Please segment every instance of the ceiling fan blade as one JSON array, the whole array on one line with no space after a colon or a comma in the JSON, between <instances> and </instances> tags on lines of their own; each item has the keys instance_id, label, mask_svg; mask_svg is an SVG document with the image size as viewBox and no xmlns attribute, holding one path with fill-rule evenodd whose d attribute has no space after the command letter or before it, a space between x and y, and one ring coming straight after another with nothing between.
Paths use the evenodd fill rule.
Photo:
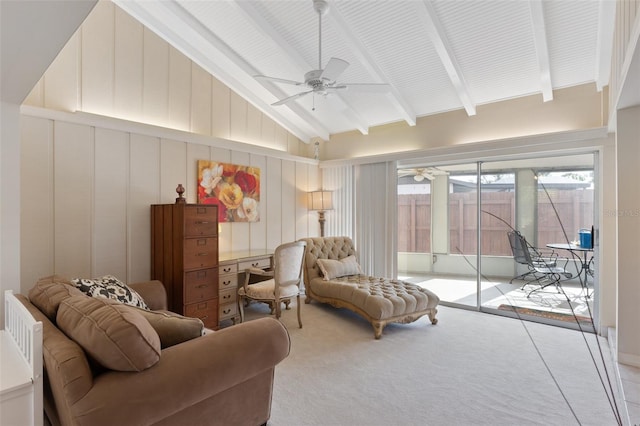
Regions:
<instances>
[{"instance_id":1,"label":"ceiling fan blade","mask_svg":"<svg viewBox=\"0 0 640 426\"><path fill-rule=\"evenodd\" d=\"M378 93L385 92L389 92L391 88L389 84L381 83L340 83L340 86L345 86L349 91L370 92L374 92Z\"/></svg>"},{"instance_id":2,"label":"ceiling fan blade","mask_svg":"<svg viewBox=\"0 0 640 426\"><path fill-rule=\"evenodd\" d=\"M255 75L254 78L261 80L265 80L275 82L287 84L298 85L298 86L303 85L305 85L305 83L296 81L279 78L266 76L262 75Z\"/></svg>"},{"instance_id":3,"label":"ceiling fan blade","mask_svg":"<svg viewBox=\"0 0 640 426\"><path fill-rule=\"evenodd\" d=\"M320 77L321 79L325 79L331 81L335 81L337 77L343 73L345 69L349 66L349 63L343 60L336 58L332 57L327 64L322 73Z\"/></svg>"},{"instance_id":4,"label":"ceiling fan blade","mask_svg":"<svg viewBox=\"0 0 640 426\"><path fill-rule=\"evenodd\" d=\"M334 85L332 86L327 86L323 89L326 91L331 91L344 90L349 88L345 85Z\"/></svg>"},{"instance_id":5,"label":"ceiling fan blade","mask_svg":"<svg viewBox=\"0 0 640 426\"><path fill-rule=\"evenodd\" d=\"M419 172L415 169L398 169L397 172L399 177L408 176L413 176L417 174Z\"/></svg>"},{"instance_id":6,"label":"ceiling fan blade","mask_svg":"<svg viewBox=\"0 0 640 426\"><path fill-rule=\"evenodd\" d=\"M309 91L301 92L297 94L288 97L280 100L270 105L274 106L277 106L285 104L294 100L301 97L313 92L312 90Z\"/></svg>"}]
</instances>

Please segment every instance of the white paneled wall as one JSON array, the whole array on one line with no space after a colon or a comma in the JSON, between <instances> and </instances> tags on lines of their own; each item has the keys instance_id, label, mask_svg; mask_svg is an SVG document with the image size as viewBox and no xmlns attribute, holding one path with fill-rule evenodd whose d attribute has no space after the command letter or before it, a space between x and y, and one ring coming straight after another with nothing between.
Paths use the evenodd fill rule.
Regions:
<instances>
[{"instance_id":1,"label":"white paneled wall","mask_svg":"<svg viewBox=\"0 0 640 426\"><path fill-rule=\"evenodd\" d=\"M175 203L175 188L180 183L185 186L187 202L196 203L197 183L197 160L203 159L256 166L261 170L260 222L254 223L226 223L221 225L220 251L274 248L281 243L318 235L317 218L307 211L305 194L308 189L315 189L319 171L316 161L272 150L221 139L211 138L108 118L58 112L26 107L21 117L22 163L21 201L22 216L21 255L22 292L28 291L37 279L54 273L69 277L93 277L111 273L130 283L150 279L150 204Z\"/></svg>"},{"instance_id":2,"label":"white paneled wall","mask_svg":"<svg viewBox=\"0 0 640 426\"><path fill-rule=\"evenodd\" d=\"M54 122L52 139L54 155L52 167L54 171L53 188L53 208L54 272L65 275L72 274L85 277L91 274L93 262L92 237L94 218L94 146L95 129L89 126L63 122ZM35 171L20 184L25 189L41 183L43 177L37 176L39 172ZM28 272L31 262L28 257L20 259L23 264L22 277ZM21 221L21 227L28 227L32 224ZM21 241L22 245L30 246L28 241ZM48 135L42 135L45 140L52 137ZM37 149L38 142L30 143ZM38 244L36 240L30 244ZM28 167L23 164L21 168Z\"/></svg>"},{"instance_id":3,"label":"white paneled wall","mask_svg":"<svg viewBox=\"0 0 640 426\"><path fill-rule=\"evenodd\" d=\"M294 155L307 154L307 146L202 68L110 1L100 1L76 33L61 52L25 101L25 105L71 112L80 111L165 127L208 136L230 139L283 151Z\"/></svg>"},{"instance_id":4,"label":"white paneled wall","mask_svg":"<svg viewBox=\"0 0 640 426\"><path fill-rule=\"evenodd\" d=\"M22 150L21 191L22 224L21 228L22 290L28 290L38 278L55 273L70 277L112 274L131 282L150 279L150 204L175 202L177 184L184 184L188 202L196 202L197 160L204 159L256 166L261 169L260 221L256 223L225 223L220 226L220 251L274 248L281 243L319 234L316 216L307 212L305 191L318 188L318 162L294 156L301 152L307 154L306 145L110 1L100 1L54 61L26 100L22 120ZM71 114L77 111L91 114Z\"/></svg>"}]
</instances>

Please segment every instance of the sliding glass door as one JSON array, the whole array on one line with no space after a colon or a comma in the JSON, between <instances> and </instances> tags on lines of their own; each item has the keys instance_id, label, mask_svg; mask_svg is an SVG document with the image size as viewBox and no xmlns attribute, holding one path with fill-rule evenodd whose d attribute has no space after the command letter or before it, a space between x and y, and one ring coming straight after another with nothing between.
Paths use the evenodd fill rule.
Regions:
<instances>
[{"instance_id":1,"label":"sliding glass door","mask_svg":"<svg viewBox=\"0 0 640 426\"><path fill-rule=\"evenodd\" d=\"M595 208L594 153L562 157L522 159L449 165L429 165L399 170L398 192L398 267L400 278L415 282L437 293L443 304L481 310L504 315L577 328L577 322L590 323L597 294L597 277L592 247L576 244L591 236ZM510 236L520 238L543 259L548 258L553 272L534 269L542 263L528 264L514 255Z\"/></svg>"},{"instance_id":2,"label":"sliding glass door","mask_svg":"<svg viewBox=\"0 0 640 426\"><path fill-rule=\"evenodd\" d=\"M476 179L478 167L477 162L461 165L442 167L424 167L404 169L399 169L398 192L398 262L399 277L423 285L438 294L443 303L474 308L478 308L477 277L477 188Z\"/></svg>"}]
</instances>

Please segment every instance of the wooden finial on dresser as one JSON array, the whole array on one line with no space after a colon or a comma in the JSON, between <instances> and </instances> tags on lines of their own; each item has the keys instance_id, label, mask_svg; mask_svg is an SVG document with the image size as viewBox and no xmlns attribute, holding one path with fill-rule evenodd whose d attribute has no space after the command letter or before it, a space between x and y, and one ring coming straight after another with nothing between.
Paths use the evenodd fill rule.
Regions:
<instances>
[{"instance_id":1,"label":"wooden finial on dresser","mask_svg":"<svg viewBox=\"0 0 640 426\"><path fill-rule=\"evenodd\" d=\"M183 184L178 184L176 191L178 195L178 198L176 198L176 204L182 203L186 203L186 199L183 196L185 189L182 185Z\"/></svg>"}]
</instances>

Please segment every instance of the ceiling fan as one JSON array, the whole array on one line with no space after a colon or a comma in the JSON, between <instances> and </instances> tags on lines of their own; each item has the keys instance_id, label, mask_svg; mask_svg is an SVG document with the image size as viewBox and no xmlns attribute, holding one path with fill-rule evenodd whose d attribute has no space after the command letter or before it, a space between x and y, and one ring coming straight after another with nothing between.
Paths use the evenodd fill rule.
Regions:
<instances>
[{"instance_id":1,"label":"ceiling fan","mask_svg":"<svg viewBox=\"0 0 640 426\"><path fill-rule=\"evenodd\" d=\"M448 173L434 167L427 168L400 169L398 169L398 177L413 176L413 179L417 182L421 182L425 179L431 181L435 179L435 176L442 175L447 175Z\"/></svg>"},{"instance_id":2,"label":"ceiling fan","mask_svg":"<svg viewBox=\"0 0 640 426\"><path fill-rule=\"evenodd\" d=\"M389 90L389 85L384 83L339 83L335 81L345 70L350 64L346 61L333 57L328 62L324 69L322 69L322 16L326 14L329 8L329 5L326 0L313 0L313 8L318 13L319 19L319 50L318 69L307 72L304 76L303 82L261 75L254 75L256 79L300 86L305 86L309 89L279 100L271 105L276 106L285 104L309 94L320 95L325 96L334 92L348 89L375 92L383 92Z\"/></svg>"}]
</instances>

